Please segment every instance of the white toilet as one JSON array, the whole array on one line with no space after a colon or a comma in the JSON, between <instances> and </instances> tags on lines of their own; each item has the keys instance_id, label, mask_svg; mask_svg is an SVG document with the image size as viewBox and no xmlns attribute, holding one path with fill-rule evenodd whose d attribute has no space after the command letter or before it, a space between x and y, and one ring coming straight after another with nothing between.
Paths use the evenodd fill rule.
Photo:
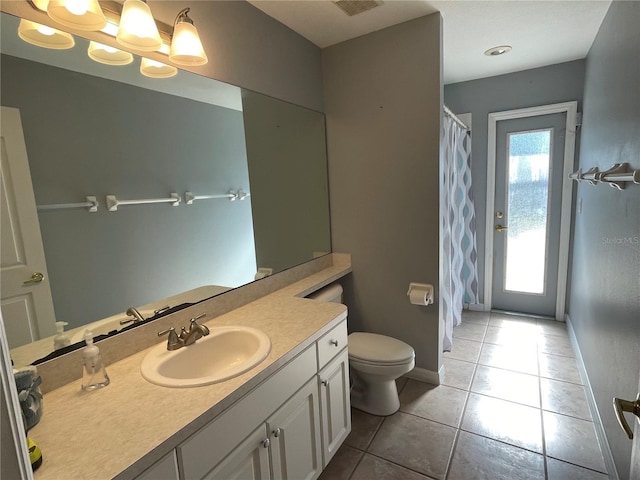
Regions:
<instances>
[{"instance_id":1,"label":"white toilet","mask_svg":"<svg viewBox=\"0 0 640 480\"><path fill-rule=\"evenodd\" d=\"M356 332L348 335L348 352L350 368L353 384L351 391L351 405L358 409L374 415L387 416L396 412L400 405L395 380L413 369L415 365L415 352L411 346L401 341L391 337L370 333ZM342 287L338 284L332 284L308 296L314 299L329 302L342 303Z\"/></svg>"},{"instance_id":2,"label":"white toilet","mask_svg":"<svg viewBox=\"0 0 640 480\"><path fill-rule=\"evenodd\" d=\"M395 380L413 369L415 365L415 353L413 348L404 342L391 337L371 333L355 332L348 336L349 363L354 382L351 393L351 403L353 407L374 415L385 416L393 414L398 410L400 405Z\"/></svg>"}]
</instances>

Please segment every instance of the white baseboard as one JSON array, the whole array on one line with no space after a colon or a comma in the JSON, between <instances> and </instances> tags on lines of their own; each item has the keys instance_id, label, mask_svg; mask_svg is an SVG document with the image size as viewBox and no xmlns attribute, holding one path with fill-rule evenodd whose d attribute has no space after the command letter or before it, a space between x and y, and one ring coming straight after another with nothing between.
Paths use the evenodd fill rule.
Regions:
<instances>
[{"instance_id":1,"label":"white baseboard","mask_svg":"<svg viewBox=\"0 0 640 480\"><path fill-rule=\"evenodd\" d=\"M484 304L469 304L465 303L464 305L464 309L466 309L470 311L476 311L483 312L488 311Z\"/></svg>"},{"instance_id":2,"label":"white baseboard","mask_svg":"<svg viewBox=\"0 0 640 480\"><path fill-rule=\"evenodd\" d=\"M619 476L614 462L613 455L611 451L593 393L575 334L569 315L565 314L565 319L571 343L575 353L579 371L585 390L588 404L592 417L597 436L602 452L605 464L610 480L619 480Z\"/></svg>"},{"instance_id":3,"label":"white baseboard","mask_svg":"<svg viewBox=\"0 0 640 480\"><path fill-rule=\"evenodd\" d=\"M404 376L410 378L427 383L435 385L440 385L440 373L418 367L416 367Z\"/></svg>"}]
</instances>

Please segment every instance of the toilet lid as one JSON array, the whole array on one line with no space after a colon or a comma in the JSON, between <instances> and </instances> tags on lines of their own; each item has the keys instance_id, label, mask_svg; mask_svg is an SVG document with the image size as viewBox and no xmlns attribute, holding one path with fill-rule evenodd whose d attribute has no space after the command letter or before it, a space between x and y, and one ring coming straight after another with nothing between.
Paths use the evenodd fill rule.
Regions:
<instances>
[{"instance_id":1,"label":"toilet lid","mask_svg":"<svg viewBox=\"0 0 640 480\"><path fill-rule=\"evenodd\" d=\"M358 332L348 335L348 350L349 356L358 359L368 362L379 363L399 363L413 359L415 355L413 348L409 345L399 340L387 336L370 333Z\"/></svg>"}]
</instances>

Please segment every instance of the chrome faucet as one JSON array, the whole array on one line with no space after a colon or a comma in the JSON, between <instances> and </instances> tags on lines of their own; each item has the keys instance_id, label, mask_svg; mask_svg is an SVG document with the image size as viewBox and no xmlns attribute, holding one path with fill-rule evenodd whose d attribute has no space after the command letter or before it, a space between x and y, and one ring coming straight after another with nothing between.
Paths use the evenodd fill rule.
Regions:
<instances>
[{"instance_id":1,"label":"chrome faucet","mask_svg":"<svg viewBox=\"0 0 640 480\"><path fill-rule=\"evenodd\" d=\"M204 317L207 314L203 313L190 320L189 330L186 330L183 326L179 335L178 335L173 327L163 331L158 332L158 336L168 334L167 350L176 350L183 347L191 345L197 341L200 338L209 334L210 332L207 326L198 323L197 320Z\"/></svg>"},{"instance_id":2,"label":"chrome faucet","mask_svg":"<svg viewBox=\"0 0 640 480\"><path fill-rule=\"evenodd\" d=\"M133 317L133 318L119 321L120 325L124 325L128 323L134 323L143 322L145 319L135 307L130 307L130 308L126 310L126 315Z\"/></svg>"}]
</instances>

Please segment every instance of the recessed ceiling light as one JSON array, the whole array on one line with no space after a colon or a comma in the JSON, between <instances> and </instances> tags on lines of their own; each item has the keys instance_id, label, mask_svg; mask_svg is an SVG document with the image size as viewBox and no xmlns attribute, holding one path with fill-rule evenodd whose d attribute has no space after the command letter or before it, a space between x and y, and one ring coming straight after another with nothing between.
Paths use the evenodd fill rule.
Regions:
<instances>
[{"instance_id":1,"label":"recessed ceiling light","mask_svg":"<svg viewBox=\"0 0 640 480\"><path fill-rule=\"evenodd\" d=\"M512 47L507 45L502 45L504 46L497 46L489 49L484 52L485 55L490 56L499 56L509 52L512 50Z\"/></svg>"}]
</instances>

